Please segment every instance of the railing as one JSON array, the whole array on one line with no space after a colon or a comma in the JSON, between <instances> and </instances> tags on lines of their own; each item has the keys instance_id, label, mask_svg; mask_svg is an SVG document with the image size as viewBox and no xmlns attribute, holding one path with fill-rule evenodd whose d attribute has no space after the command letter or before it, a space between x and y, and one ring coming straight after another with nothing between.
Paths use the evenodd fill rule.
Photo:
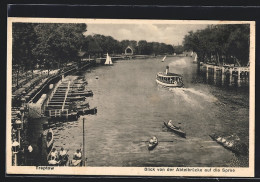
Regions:
<instances>
[{"instance_id":1,"label":"railing","mask_svg":"<svg viewBox=\"0 0 260 182\"><path fill-rule=\"evenodd\" d=\"M64 109L63 111L60 109L55 109L53 110L49 110L49 117L56 117L54 118L59 117L66 116L64 117L68 118L68 109Z\"/></svg>"},{"instance_id":2,"label":"railing","mask_svg":"<svg viewBox=\"0 0 260 182\"><path fill-rule=\"evenodd\" d=\"M62 112L64 109L64 108L67 97L69 90L70 86L70 82L69 80L68 85L65 95L62 107Z\"/></svg>"}]
</instances>

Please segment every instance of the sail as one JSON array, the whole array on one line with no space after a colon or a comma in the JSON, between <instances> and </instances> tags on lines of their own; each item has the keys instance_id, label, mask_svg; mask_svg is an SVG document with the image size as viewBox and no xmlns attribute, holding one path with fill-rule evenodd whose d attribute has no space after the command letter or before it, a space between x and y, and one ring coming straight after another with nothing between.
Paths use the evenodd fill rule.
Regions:
<instances>
[{"instance_id":1,"label":"sail","mask_svg":"<svg viewBox=\"0 0 260 182\"><path fill-rule=\"evenodd\" d=\"M103 64L108 65L114 64L112 62L112 61L111 57L107 54L109 53L107 53L106 62Z\"/></svg>"},{"instance_id":2,"label":"sail","mask_svg":"<svg viewBox=\"0 0 260 182\"><path fill-rule=\"evenodd\" d=\"M162 60L163 63L166 58L166 55Z\"/></svg>"},{"instance_id":3,"label":"sail","mask_svg":"<svg viewBox=\"0 0 260 182\"><path fill-rule=\"evenodd\" d=\"M195 62L197 62L197 54L195 54L194 61Z\"/></svg>"},{"instance_id":4,"label":"sail","mask_svg":"<svg viewBox=\"0 0 260 182\"><path fill-rule=\"evenodd\" d=\"M109 55L110 61L109 59L109 64L112 65L113 63L111 57Z\"/></svg>"}]
</instances>

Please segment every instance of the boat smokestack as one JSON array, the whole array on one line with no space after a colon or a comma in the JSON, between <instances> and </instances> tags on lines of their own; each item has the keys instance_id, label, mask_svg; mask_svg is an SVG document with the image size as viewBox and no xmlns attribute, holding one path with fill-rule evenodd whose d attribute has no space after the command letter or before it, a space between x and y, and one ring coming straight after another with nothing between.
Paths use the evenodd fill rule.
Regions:
<instances>
[{"instance_id":1,"label":"boat smokestack","mask_svg":"<svg viewBox=\"0 0 260 182\"><path fill-rule=\"evenodd\" d=\"M166 72L165 70L166 76L169 72L169 66L166 66Z\"/></svg>"}]
</instances>

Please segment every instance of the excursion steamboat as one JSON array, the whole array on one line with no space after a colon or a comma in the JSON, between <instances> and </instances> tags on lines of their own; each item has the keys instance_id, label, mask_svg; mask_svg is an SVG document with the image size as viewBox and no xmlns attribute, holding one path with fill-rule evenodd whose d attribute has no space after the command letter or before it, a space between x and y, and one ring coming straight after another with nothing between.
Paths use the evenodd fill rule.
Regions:
<instances>
[{"instance_id":1,"label":"excursion steamboat","mask_svg":"<svg viewBox=\"0 0 260 182\"><path fill-rule=\"evenodd\" d=\"M183 87L184 85L182 80L182 76L178 74L172 73L169 72L169 66L166 66L166 70L164 74L164 72L161 72L157 73L156 78L156 82L161 85L168 87Z\"/></svg>"}]
</instances>

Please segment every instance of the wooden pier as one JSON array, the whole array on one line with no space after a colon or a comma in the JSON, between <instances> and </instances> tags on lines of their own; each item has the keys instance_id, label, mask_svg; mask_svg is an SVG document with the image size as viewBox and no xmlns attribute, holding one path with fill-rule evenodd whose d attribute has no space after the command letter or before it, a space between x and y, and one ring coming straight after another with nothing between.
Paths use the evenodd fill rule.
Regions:
<instances>
[{"instance_id":1,"label":"wooden pier","mask_svg":"<svg viewBox=\"0 0 260 182\"><path fill-rule=\"evenodd\" d=\"M208 80L210 72L213 76L214 81L216 81L217 75L221 74L221 79L223 84L226 77L229 77L229 83L231 86L233 82L236 81L238 86L240 86L241 82L241 80L246 80L248 83L249 79L250 69L249 67L241 67L225 66L219 66L202 63L201 62L200 69L206 72L206 79ZM233 79L236 78L236 80Z\"/></svg>"},{"instance_id":2,"label":"wooden pier","mask_svg":"<svg viewBox=\"0 0 260 182\"><path fill-rule=\"evenodd\" d=\"M45 115L52 118L62 118L69 119L69 117L74 117L72 118L77 119L77 112L73 112L73 111L70 107L71 103L75 101L81 100L85 101L86 92L80 91L78 90L83 87L84 87L85 82L80 82L80 85L76 80L75 76L69 76L60 81L49 98L45 107Z\"/></svg>"}]
</instances>

